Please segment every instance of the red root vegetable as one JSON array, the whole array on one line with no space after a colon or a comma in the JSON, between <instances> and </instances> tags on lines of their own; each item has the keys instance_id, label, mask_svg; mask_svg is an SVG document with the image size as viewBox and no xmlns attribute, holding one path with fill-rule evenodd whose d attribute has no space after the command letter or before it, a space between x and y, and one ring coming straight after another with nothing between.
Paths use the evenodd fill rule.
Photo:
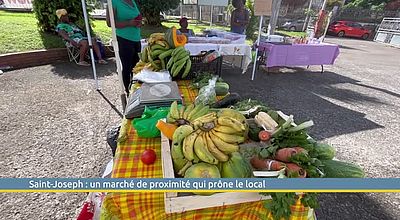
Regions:
<instances>
[{"instance_id":1,"label":"red root vegetable","mask_svg":"<svg viewBox=\"0 0 400 220\"><path fill-rule=\"evenodd\" d=\"M285 167L285 164L279 161L268 159L265 160L261 159L260 159L256 156L250 160L251 165L255 168L255 169L273 171L277 171L280 170Z\"/></svg>"},{"instance_id":2,"label":"red root vegetable","mask_svg":"<svg viewBox=\"0 0 400 220\"><path fill-rule=\"evenodd\" d=\"M284 162L290 162L289 159L293 156L297 154L297 150L293 148L284 148L279 150L278 150L275 155L275 159Z\"/></svg>"},{"instance_id":3,"label":"red root vegetable","mask_svg":"<svg viewBox=\"0 0 400 220\"><path fill-rule=\"evenodd\" d=\"M299 177L297 178L305 178L307 174L305 170L296 164L292 163L287 163L286 166L286 175L288 176L292 176L293 174L297 176Z\"/></svg>"},{"instance_id":4,"label":"red root vegetable","mask_svg":"<svg viewBox=\"0 0 400 220\"><path fill-rule=\"evenodd\" d=\"M302 152L306 153L306 150L300 147L294 147L292 148L284 148L277 151L275 155L275 159L284 162L290 162L290 158L295 155Z\"/></svg>"}]
</instances>

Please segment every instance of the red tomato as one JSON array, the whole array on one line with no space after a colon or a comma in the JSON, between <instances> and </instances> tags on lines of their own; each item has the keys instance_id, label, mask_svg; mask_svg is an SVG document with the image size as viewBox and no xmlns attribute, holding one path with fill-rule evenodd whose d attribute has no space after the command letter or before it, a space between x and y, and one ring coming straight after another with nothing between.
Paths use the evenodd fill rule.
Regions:
<instances>
[{"instance_id":1,"label":"red tomato","mask_svg":"<svg viewBox=\"0 0 400 220\"><path fill-rule=\"evenodd\" d=\"M144 151L141 156L141 161L145 164L149 165L154 163L156 159L156 155L155 151L151 149L148 149Z\"/></svg>"},{"instance_id":2,"label":"red tomato","mask_svg":"<svg viewBox=\"0 0 400 220\"><path fill-rule=\"evenodd\" d=\"M259 134L259 139L262 141L267 141L269 140L271 136L269 132L267 131L260 131Z\"/></svg>"}]
</instances>

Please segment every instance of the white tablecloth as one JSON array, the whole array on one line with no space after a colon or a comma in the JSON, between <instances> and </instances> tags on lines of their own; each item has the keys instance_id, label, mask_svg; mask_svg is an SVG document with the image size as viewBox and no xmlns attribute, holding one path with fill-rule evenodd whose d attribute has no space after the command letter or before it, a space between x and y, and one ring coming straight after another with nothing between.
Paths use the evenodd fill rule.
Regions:
<instances>
[{"instance_id":1,"label":"white tablecloth","mask_svg":"<svg viewBox=\"0 0 400 220\"><path fill-rule=\"evenodd\" d=\"M251 52L251 48L249 45L245 44L214 44L206 43L208 44L192 43L186 43L185 48L189 51L191 55L197 55L203 51L207 51L212 50L218 51L222 56L240 56L240 62L235 62L237 61L232 62L234 65L240 67L243 71L244 74L252 60ZM145 46L147 46L147 43L143 42L142 43L142 51Z\"/></svg>"}]
</instances>

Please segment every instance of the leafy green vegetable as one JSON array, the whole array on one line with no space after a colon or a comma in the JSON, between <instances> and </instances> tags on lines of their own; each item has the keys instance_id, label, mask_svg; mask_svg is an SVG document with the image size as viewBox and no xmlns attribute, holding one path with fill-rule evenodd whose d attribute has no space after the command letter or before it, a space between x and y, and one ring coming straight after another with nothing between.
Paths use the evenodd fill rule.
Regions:
<instances>
[{"instance_id":1,"label":"leafy green vegetable","mask_svg":"<svg viewBox=\"0 0 400 220\"><path fill-rule=\"evenodd\" d=\"M271 109L270 108L260 101L251 99L246 99L235 104L233 107L235 110L248 113L244 115L248 118L253 118L260 112L267 112Z\"/></svg>"},{"instance_id":2,"label":"leafy green vegetable","mask_svg":"<svg viewBox=\"0 0 400 220\"><path fill-rule=\"evenodd\" d=\"M263 195L270 195L273 201L268 201L267 199L264 203L264 207L269 210L271 211L273 218L278 220L282 218L286 219L290 219L289 218L291 214L291 206L293 206L296 202L296 194L291 192L287 193L260 193Z\"/></svg>"},{"instance_id":3,"label":"leafy green vegetable","mask_svg":"<svg viewBox=\"0 0 400 220\"><path fill-rule=\"evenodd\" d=\"M309 207L315 209L319 207L317 196L317 193L306 193L302 195L301 202L305 207Z\"/></svg>"}]
</instances>

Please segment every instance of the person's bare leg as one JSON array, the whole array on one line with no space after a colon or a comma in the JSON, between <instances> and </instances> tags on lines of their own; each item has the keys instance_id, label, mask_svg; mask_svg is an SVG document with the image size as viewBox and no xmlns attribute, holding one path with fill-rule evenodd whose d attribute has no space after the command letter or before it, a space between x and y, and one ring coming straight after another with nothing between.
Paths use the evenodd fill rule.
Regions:
<instances>
[{"instance_id":1,"label":"person's bare leg","mask_svg":"<svg viewBox=\"0 0 400 220\"><path fill-rule=\"evenodd\" d=\"M83 62L87 53L89 48L88 41L86 40L82 40L79 42L80 48L79 47L80 51L80 60L78 61Z\"/></svg>"},{"instance_id":2,"label":"person's bare leg","mask_svg":"<svg viewBox=\"0 0 400 220\"><path fill-rule=\"evenodd\" d=\"M92 40L93 48L98 58L98 60L103 60L100 50L100 48L98 46L96 39L92 38Z\"/></svg>"}]
</instances>

